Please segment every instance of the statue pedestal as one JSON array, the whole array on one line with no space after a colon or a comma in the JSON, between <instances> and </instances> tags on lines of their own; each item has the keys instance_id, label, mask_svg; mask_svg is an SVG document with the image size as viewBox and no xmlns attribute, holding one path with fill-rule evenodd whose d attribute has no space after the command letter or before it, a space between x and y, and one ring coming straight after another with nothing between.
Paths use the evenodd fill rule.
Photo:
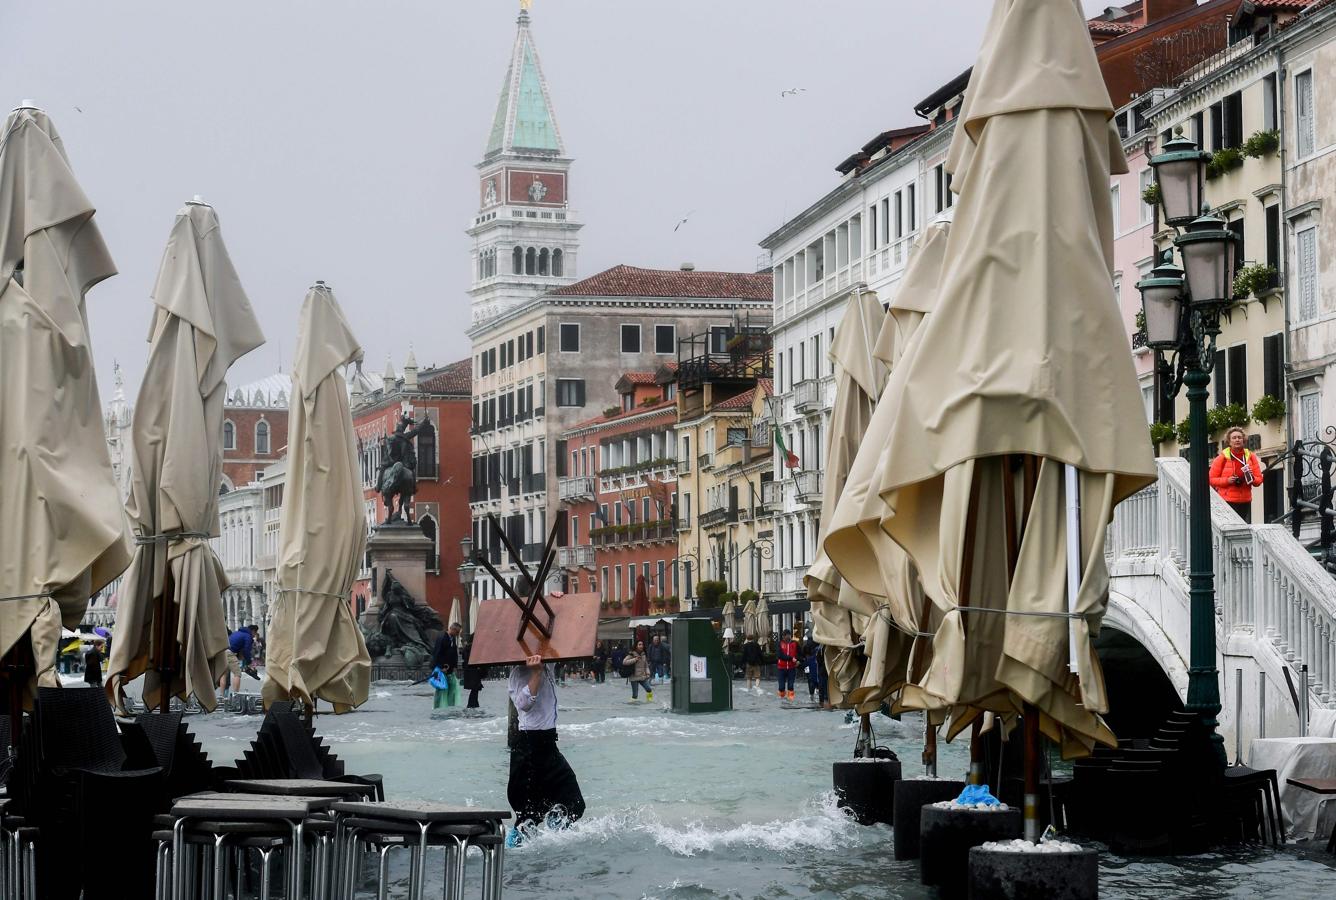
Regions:
<instances>
[{"instance_id":1,"label":"statue pedestal","mask_svg":"<svg viewBox=\"0 0 1336 900\"><path fill-rule=\"evenodd\" d=\"M360 623L364 629L376 629L382 598L380 593L387 569L400 582L416 602L426 606L426 572L427 554L434 551L434 544L422 532L418 526L400 522L375 527L369 537L367 546L374 574L373 597L360 618Z\"/></svg>"}]
</instances>

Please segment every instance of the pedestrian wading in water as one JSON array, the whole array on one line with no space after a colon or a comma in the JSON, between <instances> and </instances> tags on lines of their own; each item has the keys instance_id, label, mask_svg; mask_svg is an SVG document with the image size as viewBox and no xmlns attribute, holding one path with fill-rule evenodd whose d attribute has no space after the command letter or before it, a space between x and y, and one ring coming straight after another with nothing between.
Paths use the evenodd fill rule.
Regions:
<instances>
[{"instance_id":1,"label":"pedestrian wading in water","mask_svg":"<svg viewBox=\"0 0 1336 900\"><path fill-rule=\"evenodd\" d=\"M521 840L520 828L549 821L550 817L564 825L579 819L585 811L585 803L575 774L557 746L557 699L552 666L543 664L541 656L534 655L512 668L508 683L508 694L516 712L518 728L511 742L510 770L507 797L516 815L516 830L511 832L508 843L513 846Z\"/></svg>"}]
</instances>

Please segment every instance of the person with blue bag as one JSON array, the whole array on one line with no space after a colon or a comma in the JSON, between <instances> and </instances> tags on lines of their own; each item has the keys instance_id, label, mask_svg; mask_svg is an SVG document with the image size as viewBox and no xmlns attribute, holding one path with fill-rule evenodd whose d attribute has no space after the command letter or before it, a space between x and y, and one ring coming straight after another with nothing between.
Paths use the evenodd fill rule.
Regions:
<instances>
[{"instance_id":1,"label":"person with blue bag","mask_svg":"<svg viewBox=\"0 0 1336 900\"><path fill-rule=\"evenodd\" d=\"M448 629L436 642L431 661L433 669L429 682L435 689L433 709L457 706L459 696L459 682L456 673L459 661L458 637L462 629L458 623L453 623Z\"/></svg>"}]
</instances>

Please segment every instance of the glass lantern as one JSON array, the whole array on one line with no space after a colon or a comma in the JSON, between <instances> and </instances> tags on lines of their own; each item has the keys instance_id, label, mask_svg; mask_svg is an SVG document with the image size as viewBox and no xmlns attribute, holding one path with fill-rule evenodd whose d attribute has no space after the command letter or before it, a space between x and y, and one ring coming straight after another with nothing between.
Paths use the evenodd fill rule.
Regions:
<instances>
[{"instance_id":1,"label":"glass lantern","mask_svg":"<svg viewBox=\"0 0 1336 900\"><path fill-rule=\"evenodd\" d=\"M1198 217L1203 209L1205 166L1211 155L1199 149L1196 143L1180 134L1166 143L1161 154L1151 158L1150 163L1160 190L1160 201L1165 214L1165 222L1171 226L1183 226Z\"/></svg>"},{"instance_id":2,"label":"glass lantern","mask_svg":"<svg viewBox=\"0 0 1336 900\"><path fill-rule=\"evenodd\" d=\"M1202 308L1219 307L1228 304L1233 298L1233 279L1235 267L1236 237L1228 228L1224 219L1212 213L1208 210L1188 225L1186 231L1175 240L1182 256L1189 295L1193 306Z\"/></svg>"},{"instance_id":3,"label":"glass lantern","mask_svg":"<svg viewBox=\"0 0 1336 900\"><path fill-rule=\"evenodd\" d=\"M1160 265L1136 285L1141 294L1144 314L1146 347L1159 351L1172 351L1178 347L1182 297L1184 282L1183 269L1172 262L1171 252L1166 251Z\"/></svg>"}]
</instances>

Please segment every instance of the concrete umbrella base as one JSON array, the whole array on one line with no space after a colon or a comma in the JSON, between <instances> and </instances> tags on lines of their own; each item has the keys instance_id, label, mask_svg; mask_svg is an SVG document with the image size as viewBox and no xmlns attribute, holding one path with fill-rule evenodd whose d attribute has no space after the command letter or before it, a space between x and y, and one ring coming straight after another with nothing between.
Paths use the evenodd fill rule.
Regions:
<instances>
[{"instance_id":1,"label":"concrete umbrella base","mask_svg":"<svg viewBox=\"0 0 1336 900\"><path fill-rule=\"evenodd\" d=\"M954 799L960 794L966 784L962 780L914 779L901 779L895 783L893 806L895 823L893 838L894 859L899 860L918 859L920 850L920 811L925 804Z\"/></svg>"},{"instance_id":2,"label":"concrete umbrella base","mask_svg":"<svg viewBox=\"0 0 1336 900\"><path fill-rule=\"evenodd\" d=\"M833 785L841 808L848 809L860 824L865 826L878 823L893 824L893 799L895 784L901 779L901 764L898 760L884 759L839 760L833 763Z\"/></svg>"},{"instance_id":3,"label":"concrete umbrella base","mask_svg":"<svg viewBox=\"0 0 1336 900\"><path fill-rule=\"evenodd\" d=\"M969 850L969 880L968 895L971 900L1095 900L1098 896L1098 854L1094 849L1084 848L1067 852L1009 851L976 846Z\"/></svg>"},{"instance_id":4,"label":"concrete umbrella base","mask_svg":"<svg viewBox=\"0 0 1336 900\"><path fill-rule=\"evenodd\" d=\"M986 842L1016 839L1023 834L1023 818L1021 809L988 810L945 808L932 804L923 807L921 814L921 848L920 870L922 883L939 887L944 897L964 897L969 881L969 859L970 849Z\"/></svg>"}]
</instances>

